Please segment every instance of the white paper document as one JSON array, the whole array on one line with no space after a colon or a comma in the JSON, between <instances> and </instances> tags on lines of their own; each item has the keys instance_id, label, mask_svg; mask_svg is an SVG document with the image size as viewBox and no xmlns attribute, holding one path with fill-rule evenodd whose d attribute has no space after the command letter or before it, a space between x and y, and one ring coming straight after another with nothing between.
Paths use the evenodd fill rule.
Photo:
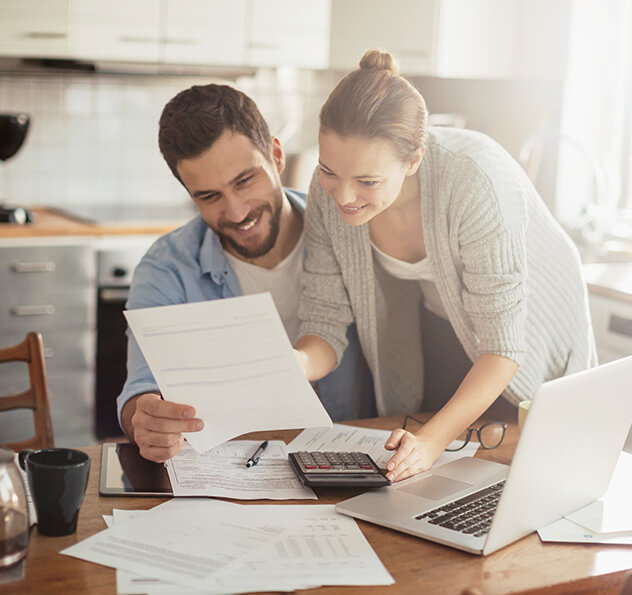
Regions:
<instances>
[{"instance_id":1,"label":"white paper document","mask_svg":"<svg viewBox=\"0 0 632 595\"><path fill-rule=\"evenodd\" d=\"M632 454L622 452L620 456L608 490L603 497L589 505L539 530L538 534L543 541L592 543L611 544L623 544L632 545Z\"/></svg>"},{"instance_id":2,"label":"white paper document","mask_svg":"<svg viewBox=\"0 0 632 595\"><path fill-rule=\"evenodd\" d=\"M368 453L380 468L385 468L387 461L396 453L383 448L386 441L390 435L390 431L337 424L330 428L309 428L301 432L288 446L288 452L303 451L329 451L333 452L356 451ZM461 450L452 452L444 451L435 462L433 467L467 456L473 456L478 448L478 443L471 442ZM463 443L455 440L450 446L456 446Z\"/></svg>"},{"instance_id":3,"label":"white paper document","mask_svg":"<svg viewBox=\"0 0 632 595\"><path fill-rule=\"evenodd\" d=\"M301 370L270 294L266 293L225 299L125 311L125 316L165 400L192 405L205 424L204 430L184 435L198 452L204 452L232 438L247 432L276 429L290 429L332 425L328 414Z\"/></svg>"},{"instance_id":4,"label":"white paper document","mask_svg":"<svg viewBox=\"0 0 632 595\"><path fill-rule=\"evenodd\" d=\"M237 566L263 548L272 548L274 541L292 526L287 522L277 524L269 519L264 519L255 506L244 507L212 499L194 500L180 500L174 499L146 513L120 524L115 521L114 526L64 550L61 553L96 563L141 574L198 589L203 589L214 582L215 578Z\"/></svg>"},{"instance_id":5,"label":"white paper document","mask_svg":"<svg viewBox=\"0 0 632 595\"><path fill-rule=\"evenodd\" d=\"M607 533L628 531L632 533L632 454L623 451L620 456L614 473L608 489L605 495L595 502L577 511L566 516L566 518L596 533Z\"/></svg>"},{"instance_id":6,"label":"white paper document","mask_svg":"<svg viewBox=\"0 0 632 595\"><path fill-rule=\"evenodd\" d=\"M184 589L179 585L158 580L154 577L121 571L117 571L117 588L119 595L146 593L150 595L169 595L173 593L192 593L223 594L256 591L288 591L325 585L388 585L394 582L353 519L337 514L332 505L295 505L273 506L256 506L263 517L275 523L287 523L294 528L270 548L260 549L257 554L218 579L202 591ZM114 514L115 523L124 522L124 517ZM186 501L177 505L186 505Z\"/></svg>"},{"instance_id":7,"label":"white paper document","mask_svg":"<svg viewBox=\"0 0 632 595\"><path fill-rule=\"evenodd\" d=\"M245 463L259 446L260 441L238 440L227 442L204 453L198 453L186 442L180 452L167 462L167 469L174 496L204 496L243 499L317 499L311 488L304 488L289 464L286 444L281 441L269 441L257 465L246 469Z\"/></svg>"},{"instance_id":8,"label":"white paper document","mask_svg":"<svg viewBox=\"0 0 632 595\"><path fill-rule=\"evenodd\" d=\"M566 518L563 518L539 530L538 534L541 540L547 542L582 543L594 543L616 545L632 545L632 531L628 532L612 533L600 533L591 531L580 525L571 521Z\"/></svg>"}]
</instances>

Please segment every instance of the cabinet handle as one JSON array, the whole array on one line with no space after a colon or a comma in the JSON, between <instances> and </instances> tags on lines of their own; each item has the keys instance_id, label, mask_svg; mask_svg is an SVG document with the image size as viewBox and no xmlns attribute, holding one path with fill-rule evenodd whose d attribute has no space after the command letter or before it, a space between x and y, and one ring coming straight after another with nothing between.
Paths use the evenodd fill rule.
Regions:
<instances>
[{"instance_id":1,"label":"cabinet handle","mask_svg":"<svg viewBox=\"0 0 632 595\"><path fill-rule=\"evenodd\" d=\"M49 261L43 262L19 262L11 264L11 271L18 273L46 272L53 272L56 268L55 262Z\"/></svg>"},{"instance_id":2,"label":"cabinet handle","mask_svg":"<svg viewBox=\"0 0 632 595\"><path fill-rule=\"evenodd\" d=\"M131 43L154 44L158 42L157 38L137 36L119 36L118 39L119 42L127 43Z\"/></svg>"},{"instance_id":3,"label":"cabinet handle","mask_svg":"<svg viewBox=\"0 0 632 595\"><path fill-rule=\"evenodd\" d=\"M31 39L48 40L58 40L67 38L67 34L62 32L42 31L32 31L25 34L24 33L24 37Z\"/></svg>"},{"instance_id":4,"label":"cabinet handle","mask_svg":"<svg viewBox=\"0 0 632 595\"><path fill-rule=\"evenodd\" d=\"M279 49L281 44L277 43L270 43L256 42L252 42L248 44L249 48L254 49L260 49L264 50L273 49Z\"/></svg>"},{"instance_id":5,"label":"cabinet handle","mask_svg":"<svg viewBox=\"0 0 632 595\"><path fill-rule=\"evenodd\" d=\"M127 300L129 293L129 288L117 288L115 289L104 289L100 290L99 295L99 300L104 303L117 302L121 302Z\"/></svg>"},{"instance_id":6,"label":"cabinet handle","mask_svg":"<svg viewBox=\"0 0 632 595\"><path fill-rule=\"evenodd\" d=\"M166 44L189 45L198 45L198 40L191 38L162 38L161 41Z\"/></svg>"},{"instance_id":7,"label":"cabinet handle","mask_svg":"<svg viewBox=\"0 0 632 595\"><path fill-rule=\"evenodd\" d=\"M30 316L51 315L55 313L55 309L54 305L48 304L43 305L15 306L11 308L11 313L15 316Z\"/></svg>"}]
</instances>

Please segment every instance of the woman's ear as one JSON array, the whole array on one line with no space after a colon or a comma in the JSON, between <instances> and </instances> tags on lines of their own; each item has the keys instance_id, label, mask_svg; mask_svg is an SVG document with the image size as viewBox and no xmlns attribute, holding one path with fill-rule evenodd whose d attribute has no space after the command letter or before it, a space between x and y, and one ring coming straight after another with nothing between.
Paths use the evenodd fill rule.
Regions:
<instances>
[{"instance_id":1,"label":"woman's ear","mask_svg":"<svg viewBox=\"0 0 632 595\"><path fill-rule=\"evenodd\" d=\"M414 153L409 163L406 175L409 176L415 174L418 170L420 166L424 153L424 149L420 147Z\"/></svg>"}]
</instances>

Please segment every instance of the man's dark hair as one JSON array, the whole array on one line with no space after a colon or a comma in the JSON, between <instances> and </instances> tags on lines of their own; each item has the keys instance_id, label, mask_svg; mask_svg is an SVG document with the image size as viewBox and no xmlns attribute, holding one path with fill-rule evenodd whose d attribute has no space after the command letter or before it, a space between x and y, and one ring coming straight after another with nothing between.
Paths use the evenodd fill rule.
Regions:
<instances>
[{"instance_id":1,"label":"man's dark hair","mask_svg":"<svg viewBox=\"0 0 632 595\"><path fill-rule=\"evenodd\" d=\"M267 159L271 159L271 135L266 123L253 100L242 92L227 85L208 84L202 86L196 85L179 93L166 104L160 117L158 138L160 151L175 177L181 181L177 171L177 163L184 159L195 158L206 150L228 129L246 136L263 155Z\"/></svg>"}]
</instances>

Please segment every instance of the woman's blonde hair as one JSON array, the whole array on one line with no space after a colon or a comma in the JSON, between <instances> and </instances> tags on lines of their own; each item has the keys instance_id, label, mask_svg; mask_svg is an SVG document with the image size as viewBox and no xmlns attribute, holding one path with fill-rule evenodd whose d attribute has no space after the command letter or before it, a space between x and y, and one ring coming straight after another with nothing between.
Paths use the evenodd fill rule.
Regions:
<instances>
[{"instance_id":1,"label":"woman's blonde hair","mask_svg":"<svg viewBox=\"0 0 632 595\"><path fill-rule=\"evenodd\" d=\"M392 55L379 49L368 50L362 57L358 68L343 78L331 93L320 111L320 132L333 132L343 137L352 136L378 137L392 140L403 162L409 160L417 149L426 147L427 139L427 109L423 97L408 81L398 74L398 65Z\"/></svg>"}]
</instances>

